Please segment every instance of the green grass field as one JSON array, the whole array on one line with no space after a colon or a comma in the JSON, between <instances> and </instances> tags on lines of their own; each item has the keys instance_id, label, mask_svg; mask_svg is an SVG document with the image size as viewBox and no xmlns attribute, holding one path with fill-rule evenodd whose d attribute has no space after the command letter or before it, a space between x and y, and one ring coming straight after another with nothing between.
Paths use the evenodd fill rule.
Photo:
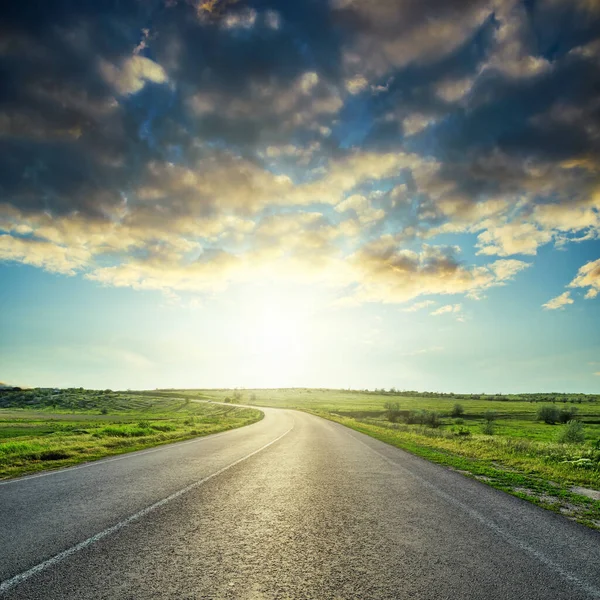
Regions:
<instances>
[{"instance_id":1,"label":"green grass field","mask_svg":"<svg viewBox=\"0 0 600 600\"><path fill-rule=\"evenodd\" d=\"M435 462L445 465L481 481L595 528L600 528L600 396L550 394L523 396L458 396L406 395L387 393L370 393L334 390L283 389L277 390L183 390L163 392L173 397L199 398L304 410L335 421ZM559 441L566 424L549 424L537 419L538 408L550 405L558 409L576 410L575 418L583 425L583 441L576 443L563 443ZM421 411L437 412L437 427L407 422ZM385 403L397 403L397 416L392 423ZM457 402L465 410L458 419L450 416ZM486 423L490 418L492 423L484 434Z\"/></svg>"},{"instance_id":2,"label":"green grass field","mask_svg":"<svg viewBox=\"0 0 600 600\"><path fill-rule=\"evenodd\" d=\"M210 434L249 424L262 418L262 413L252 409L193 402L189 399L166 398L146 393L99 392L82 390L65 390L57 393L34 390L18 393L3 393L0 397L0 450L0 479L33 473L43 470L58 468L122 453Z\"/></svg>"}]
</instances>

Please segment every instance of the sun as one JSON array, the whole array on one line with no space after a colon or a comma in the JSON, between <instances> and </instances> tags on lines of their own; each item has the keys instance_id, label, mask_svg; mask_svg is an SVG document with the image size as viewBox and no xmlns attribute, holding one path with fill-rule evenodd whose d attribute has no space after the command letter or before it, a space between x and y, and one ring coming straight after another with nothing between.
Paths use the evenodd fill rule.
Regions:
<instances>
[{"instance_id":1,"label":"sun","mask_svg":"<svg viewBox=\"0 0 600 600\"><path fill-rule=\"evenodd\" d=\"M310 335L313 328L310 307L296 295L280 288L264 288L246 299L244 310L244 317L238 339L244 348L244 352L251 364L254 383L258 387L289 387L299 382L310 350Z\"/></svg>"}]
</instances>

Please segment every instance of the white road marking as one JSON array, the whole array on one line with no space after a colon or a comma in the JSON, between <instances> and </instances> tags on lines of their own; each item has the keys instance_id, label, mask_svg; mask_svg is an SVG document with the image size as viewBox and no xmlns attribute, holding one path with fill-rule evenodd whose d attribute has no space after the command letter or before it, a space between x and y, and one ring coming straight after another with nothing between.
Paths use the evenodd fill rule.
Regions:
<instances>
[{"instance_id":1,"label":"white road marking","mask_svg":"<svg viewBox=\"0 0 600 600\"><path fill-rule=\"evenodd\" d=\"M138 520L155 510L196 488L226 471L264 450L281 439L293 430L294 424L292 427L275 439L256 450L244 456L202 479L181 489L165 498L145 508L103 531L98 533L26 571L0 583L0 595L4 593L35 575L57 564L70 556L115 533L133 522Z\"/></svg>"}]
</instances>

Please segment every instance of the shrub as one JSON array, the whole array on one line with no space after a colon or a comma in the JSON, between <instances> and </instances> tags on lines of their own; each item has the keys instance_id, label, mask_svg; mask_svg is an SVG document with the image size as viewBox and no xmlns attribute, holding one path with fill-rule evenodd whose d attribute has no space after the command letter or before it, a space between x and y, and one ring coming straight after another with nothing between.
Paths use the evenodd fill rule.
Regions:
<instances>
[{"instance_id":1,"label":"shrub","mask_svg":"<svg viewBox=\"0 0 600 600\"><path fill-rule=\"evenodd\" d=\"M489 411L488 409L483 415L484 420L487 422L491 422L495 420L496 418L496 413L493 411Z\"/></svg>"},{"instance_id":2,"label":"shrub","mask_svg":"<svg viewBox=\"0 0 600 600\"><path fill-rule=\"evenodd\" d=\"M395 423L401 415L400 406L398 402L387 402L383 405L386 410L386 417L389 422Z\"/></svg>"},{"instance_id":3,"label":"shrub","mask_svg":"<svg viewBox=\"0 0 600 600\"><path fill-rule=\"evenodd\" d=\"M486 420L482 426L482 433L486 434L487 435L494 435L495 429L495 425L493 421L494 420Z\"/></svg>"},{"instance_id":4,"label":"shrub","mask_svg":"<svg viewBox=\"0 0 600 600\"><path fill-rule=\"evenodd\" d=\"M572 420L576 420L578 410L575 406L570 408L564 408L559 411L558 418L558 422L565 424Z\"/></svg>"},{"instance_id":5,"label":"shrub","mask_svg":"<svg viewBox=\"0 0 600 600\"><path fill-rule=\"evenodd\" d=\"M458 425L463 425L464 423L464 419L460 418L456 418L454 421L455 424Z\"/></svg>"},{"instance_id":6,"label":"shrub","mask_svg":"<svg viewBox=\"0 0 600 600\"><path fill-rule=\"evenodd\" d=\"M451 413L451 416L457 418L455 417L460 417L464 415L464 408L461 404L457 403L453 406Z\"/></svg>"},{"instance_id":7,"label":"shrub","mask_svg":"<svg viewBox=\"0 0 600 600\"><path fill-rule=\"evenodd\" d=\"M423 411L416 411L412 410L414 411L409 411L408 415L406 415L404 420L408 424L423 424Z\"/></svg>"},{"instance_id":8,"label":"shrub","mask_svg":"<svg viewBox=\"0 0 600 600\"><path fill-rule=\"evenodd\" d=\"M432 428L438 428L441 424L441 420L438 413L435 411L424 411L424 415L423 424L424 424Z\"/></svg>"},{"instance_id":9,"label":"shrub","mask_svg":"<svg viewBox=\"0 0 600 600\"><path fill-rule=\"evenodd\" d=\"M579 421L571 420L563 427L559 433L558 438L558 443L580 443L584 442L585 438L584 425Z\"/></svg>"},{"instance_id":10,"label":"shrub","mask_svg":"<svg viewBox=\"0 0 600 600\"><path fill-rule=\"evenodd\" d=\"M539 408L537 412L537 416L538 420L541 420L548 424L555 424L559 419L559 415L560 413L557 407L550 405L544 405Z\"/></svg>"}]
</instances>

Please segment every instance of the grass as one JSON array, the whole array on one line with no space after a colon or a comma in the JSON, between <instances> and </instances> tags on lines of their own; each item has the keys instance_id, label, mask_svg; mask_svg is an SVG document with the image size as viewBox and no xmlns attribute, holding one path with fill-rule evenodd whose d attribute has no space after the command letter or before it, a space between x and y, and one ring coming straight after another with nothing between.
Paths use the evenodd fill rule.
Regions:
<instances>
[{"instance_id":1,"label":"grass","mask_svg":"<svg viewBox=\"0 0 600 600\"><path fill-rule=\"evenodd\" d=\"M236 401L264 406L300 409L337 422L434 462L441 464L509 493L566 516L590 527L600 529L600 501L584 495L580 488L591 495L600 488L600 398L592 396L570 396L573 401L563 402L565 395L494 397L486 396L470 397L406 395L335 390L283 389L279 390L246 390L237 392ZM583 430L583 443L561 443L569 424L548 424L538 418L538 408L548 404L561 408L577 408L578 431ZM221 401L233 397L232 390L177 390L163 393L191 398L210 398ZM420 411L437 412L436 427L428 427L418 423L408 424ZM457 401L465 411L459 418L452 417ZM397 422L388 421L389 409L393 402Z\"/></svg>"},{"instance_id":2,"label":"grass","mask_svg":"<svg viewBox=\"0 0 600 600\"><path fill-rule=\"evenodd\" d=\"M65 401L47 405L40 393L36 402L31 402L28 394L9 400L4 392L2 399L9 407L0 409L0 479L8 478L72 465L114 455L219 432L253 423L262 418L262 413L256 410L230 406L192 402L188 399L176 399L144 394L110 392L105 405L102 400L108 395L87 397L85 389L65 394Z\"/></svg>"}]
</instances>

